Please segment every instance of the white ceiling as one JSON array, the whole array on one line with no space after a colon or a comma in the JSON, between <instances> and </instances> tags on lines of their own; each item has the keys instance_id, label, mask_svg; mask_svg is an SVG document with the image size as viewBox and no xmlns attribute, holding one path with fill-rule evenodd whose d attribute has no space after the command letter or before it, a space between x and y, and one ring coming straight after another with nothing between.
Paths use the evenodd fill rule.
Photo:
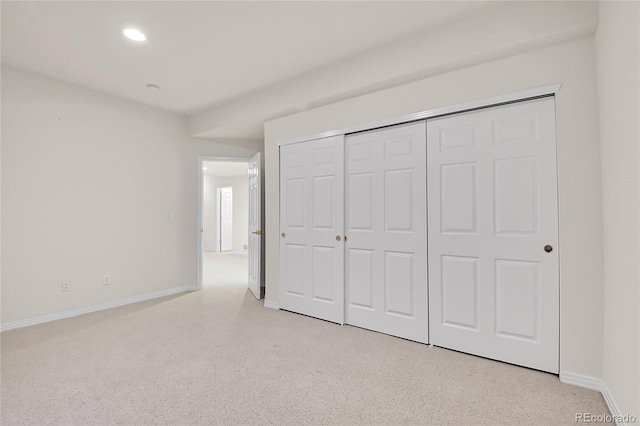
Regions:
<instances>
[{"instance_id":1,"label":"white ceiling","mask_svg":"<svg viewBox=\"0 0 640 426\"><path fill-rule=\"evenodd\" d=\"M260 1L205 2L201 1L83 2L18 2L2 1L2 63L182 114L192 114L283 82L322 67L374 49L475 12L488 6L486 2L385 1L381 2L282 2ZM126 25L138 27L147 34L148 42L138 45L125 39L121 32ZM152 91L145 86L150 83L161 86L161 91Z\"/></svg>"},{"instance_id":2,"label":"white ceiling","mask_svg":"<svg viewBox=\"0 0 640 426\"><path fill-rule=\"evenodd\" d=\"M208 170L204 170L204 173L208 175L217 176L231 177L238 176L248 176L248 163L244 162L222 162L216 161L214 162L203 162L203 166Z\"/></svg>"}]
</instances>

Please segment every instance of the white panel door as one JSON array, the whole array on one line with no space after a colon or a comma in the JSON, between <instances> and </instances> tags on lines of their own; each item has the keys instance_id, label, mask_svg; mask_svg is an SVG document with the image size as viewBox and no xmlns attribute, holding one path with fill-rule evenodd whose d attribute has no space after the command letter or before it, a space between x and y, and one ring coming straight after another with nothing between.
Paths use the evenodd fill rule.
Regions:
<instances>
[{"instance_id":1,"label":"white panel door","mask_svg":"<svg viewBox=\"0 0 640 426\"><path fill-rule=\"evenodd\" d=\"M429 257L430 340L432 344L554 373L559 369L559 307L558 224L555 116L554 98L546 98L427 120L428 155Z\"/></svg>"},{"instance_id":2,"label":"white panel door","mask_svg":"<svg viewBox=\"0 0 640 426\"><path fill-rule=\"evenodd\" d=\"M233 232L232 234L233 218L232 191L232 187L227 187L218 189L219 195L218 199L219 217L220 222L219 225L220 229L219 238L219 251L230 251L233 247Z\"/></svg>"},{"instance_id":3,"label":"white panel door","mask_svg":"<svg viewBox=\"0 0 640 426\"><path fill-rule=\"evenodd\" d=\"M258 153L248 163L249 190L248 221L248 286L250 290L257 299L261 299L262 242L261 199L261 168L260 153Z\"/></svg>"},{"instance_id":4,"label":"white panel door","mask_svg":"<svg viewBox=\"0 0 640 426\"><path fill-rule=\"evenodd\" d=\"M346 323L353 325L425 343L428 338L427 291L426 145L426 123L420 122L351 135L346 138L346 236Z\"/></svg>"},{"instance_id":5,"label":"white panel door","mask_svg":"<svg viewBox=\"0 0 640 426\"><path fill-rule=\"evenodd\" d=\"M279 292L280 308L338 323L344 323L344 142L343 135L280 147L280 243L280 287Z\"/></svg>"}]
</instances>

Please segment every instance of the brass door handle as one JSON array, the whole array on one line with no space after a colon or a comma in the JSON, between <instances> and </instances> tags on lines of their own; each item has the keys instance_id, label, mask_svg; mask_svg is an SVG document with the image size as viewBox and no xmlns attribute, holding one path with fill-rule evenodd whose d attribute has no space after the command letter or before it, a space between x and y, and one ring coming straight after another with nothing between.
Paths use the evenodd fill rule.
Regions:
<instances>
[{"instance_id":1,"label":"brass door handle","mask_svg":"<svg viewBox=\"0 0 640 426\"><path fill-rule=\"evenodd\" d=\"M337 235L336 238L337 241L341 241L341 236L339 235Z\"/></svg>"},{"instance_id":2,"label":"brass door handle","mask_svg":"<svg viewBox=\"0 0 640 426\"><path fill-rule=\"evenodd\" d=\"M554 249L553 248L551 245L546 245L544 248L545 252L549 253L550 252Z\"/></svg>"},{"instance_id":3,"label":"brass door handle","mask_svg":"<svg viewBox=\"0 0 640 426\"><path fill-rule=\"evenodd\" d=\"M282 232L284 233L281 234L282 238L286 238L286 233Z\"/></svg>"},{"instance_id":4,"label":"brass door handle","mask_svg":"<svg viewBox=\"0 0 640 426\"><path fill-rule=\"evenodd\" d=\"M253 231L252 233L258 235L263 235L263 231L261 230L255 230L257 231Z\"/></svg>"}]
</instances>

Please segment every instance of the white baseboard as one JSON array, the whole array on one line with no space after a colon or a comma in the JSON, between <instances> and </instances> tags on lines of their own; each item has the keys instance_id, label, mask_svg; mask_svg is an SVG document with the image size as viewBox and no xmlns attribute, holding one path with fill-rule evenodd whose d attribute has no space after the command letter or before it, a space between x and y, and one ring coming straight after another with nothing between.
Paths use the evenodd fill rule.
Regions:
<instances>
[{"instance_id":1,"label":"white baseboard","mask_svg":"<svg viewBox=\"0 0 640 426\"><path fill-rule=\"evenodd\" d=\"M268 308L273 309L279 310L280 308L279 304L275 302L270 301L266 299L264 301L264 307Z\"/></svg>"},{"instance_id":2,"label":"white baseboard","mask_svg":"<svg viewBox=\"0 0 640 426\"><path fill-rule=\"evenodd\" d=\"M60 319L72 317L84 314L112 308L154 299L184 292L197 290L196 286L185 286L172 288L156 292L140 295L96 305L55 313L4 323L0 325L0 331L4 331L54 321Z\"/></svg>"},{"instance_id":3,"label":"white baseboard","mask_svg":"<svg viewBox=\"0 0 640 426\"><path fill-rule=\"evenodd\" d=\"M598 391L602 390L603 383L602 380L594 378L587 376L566 372L561 371L559 375L561 382L567 384Z\"/></svg>"},{"instance_id":4,"label":"white baseboard","mask_svg":"<svg viewBox=\"0 0 640 426\"><path fill-rule=\"evenodd\" d=\"M614 418L621 419L624 415L619 409L614 400L612 395L604 382L602 382L602 388L601 393L604 399L606 404ZM623 421L616 421L617 426L627 426L627 424Z\"/></svg>"},{"instance_id":5,"label":"white baseboard","mask_svg":"<svg viewBox=\"0 0 640 426\"><path fill-rule=\"evenodd\" d=\"M616 421L616 425L621 426L625 426L628 424L624 422L624 413L621 413L605 383L602 380L578 374L566 372L560 372L560 381L563 383L572 385L597 391L601 393L610 412L612 417ZM594 414L602 414L600 413L591 413Z\"/></svg>"}]
</instances>

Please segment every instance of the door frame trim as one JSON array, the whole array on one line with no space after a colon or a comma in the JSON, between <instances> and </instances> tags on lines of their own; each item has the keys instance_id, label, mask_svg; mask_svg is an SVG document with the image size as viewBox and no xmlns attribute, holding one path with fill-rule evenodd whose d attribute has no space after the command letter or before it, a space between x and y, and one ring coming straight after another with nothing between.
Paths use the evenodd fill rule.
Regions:
<instances>
[{"instance_id":1,"label":"door frame trim","mask_svg":"<svg viewBox=\"0 0 640 426\"><path fill-rule=\"evenodd\" d=\"M557 84L549 85L491 97L418 112L388 119L378 121L319 133L290 139L279 142L278 146L293 144L334 136L364 131L431 118L489 107L541 97L555 95L560 91L562 84Z\"/></svg>"},{"instance_id":2,"label":"door frame trim","mask_svg":"<svg viewBox=\"0 0 640 426\"><path fill-rule=\"evenodd\" d=\"M205 162L231 162L248 163L251 159L251 157L233 157L211 156L198 156L197 161L198 172L197 173L198 178L197 187L197 221L196 225L197 241L196 251L197 255L196 260L197 273L196 277L196 289L199 290L203 288L203 254L204 250L203 209L204 187L203 183L204 175L203 167Z\"/></svg>"}]
</instances>

